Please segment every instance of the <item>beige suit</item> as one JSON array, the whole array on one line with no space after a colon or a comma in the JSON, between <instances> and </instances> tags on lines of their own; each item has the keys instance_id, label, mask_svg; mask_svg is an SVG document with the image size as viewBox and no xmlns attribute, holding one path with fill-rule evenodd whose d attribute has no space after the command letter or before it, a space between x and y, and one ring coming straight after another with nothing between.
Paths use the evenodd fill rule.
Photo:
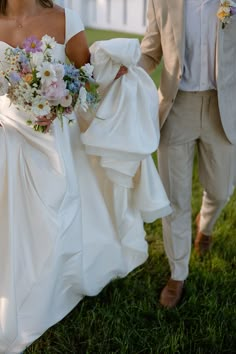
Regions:
<instances>
[{"instance_id":1,"label":"beige suit","mask_svg":"<svg viewBox=\"0 0 236 354\"><path fill-rule=\"evenodd\" d=\"M199 171L200 180L204 190L201 212L200 229L206 235L210 235L220 212L228 200L233 190L233 181L236 135L236 16L232 18L231 23L223 30L219 22L217 38L217 46L215 62L216 71L217 91L191 92L179 92L179 85L181 80L185 49L185 0L149 0L148 13L148 27L141 45L142 53L140 64L146 71L150 72L155 69L162 59L164 63L161 75L161 80L159 89L161 137L158 160L160 173L169 198L170 198L174 212L171 216L163 219L163 233L165 249L168 257L171 269L171 277L176 280L183 280L187 278L191 246L191 210L192 172L195 149L198 151Z\"/></svg>"},{"instance_id":2,"label":"beige suit","mask_svg":"<svg viewBox=\"0 0 236 354\"><path fill-rule=\"evenodd\" d=\"M185 28L184 24L185 20L184 15L184 0L149 0L148 17L149 23L147 28L147 32L142 42L142 56L140 64L146 71L151 72L160 62L163 56L165 65L162 71L159 93L160 103L160 116L161 126L163 125L173 104L178 91L179 83L181 79L185 48L184 33ZM219 105L222 124L227 137L231 143L236 143L236 89L235 85L236 79L236 16L233 16L230 23L223 31L220 24L219 25L217 42L216 71Z\"/></svg>"}]
</instances>

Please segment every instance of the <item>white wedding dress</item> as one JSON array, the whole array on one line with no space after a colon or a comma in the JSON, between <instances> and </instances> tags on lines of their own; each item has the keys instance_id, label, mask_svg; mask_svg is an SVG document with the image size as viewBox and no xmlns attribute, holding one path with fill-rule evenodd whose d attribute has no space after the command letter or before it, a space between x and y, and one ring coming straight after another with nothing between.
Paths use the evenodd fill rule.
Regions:
<instances>
[{"instance_id":1,"label":"white wedding dress","mask_svg":"<svg viewBox=\"0 0 236 354\"><path fill-rule=\"evenodd\" d=\"M54 121L52 132L45 134L38 133L26 125L26 114L9 105L9 100L3 96L0 100L0 285L0 354L20 353L51 326L60 320L73 309L85 295L96 296L108 282L117 277L123 277L147 259L147 247L143 225L145 217L149 222L170 212L169 202L166 196L150 156L142 156L143 162L133 186L124 186L122 177L113 179L109 177L108 169L100 165L100 157L87 152L84 144L81 139L79 124L68 126L65 120L63 131L59 122ZM83 25L76 14L66 8L66 42L74 35L84 29ZM58 60L65 61L65 45L57 44L55 49ZM0 41L0 60L4 59L4 51L9 45ZM109 136L106 132L104 139L109 149ZM143 198L147 206L140 207ZM124 138L128 134L124 130Z\"/></svg>"}]
</instances>

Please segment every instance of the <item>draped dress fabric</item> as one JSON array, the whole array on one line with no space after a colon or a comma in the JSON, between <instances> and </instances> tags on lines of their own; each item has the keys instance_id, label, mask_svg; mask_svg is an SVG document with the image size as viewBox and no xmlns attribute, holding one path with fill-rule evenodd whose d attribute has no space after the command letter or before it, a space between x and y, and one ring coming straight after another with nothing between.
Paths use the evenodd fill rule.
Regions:
<instances>
[{"instance_id":1,"label":"draped dress fabric","mask_svg":"<svg viewBox=\"0 0 236 354\"><path fill-rule=\"evenodd\" d=\"M140 45L138 39L115 38L110 40L96 42L90 47L91 57L91 62L94 66L94 77L99 85L101 100L96 116L86 130L80 135L87 153L99 157L99 163L110 180L113 181L112 192L116 197L115 210L118 206L120 210L116 212L117 225L123 223L122 211L124 207L124 200L128 201L125 210L129 208L130 195L132 193L134 210L138 210L144 222L151 222L170 213L170 207L162 183L158 174L151 155L158 147L160 135L159 127L157 89L151 78L138 64L141 54ZM128 69L128 73L115 81L116 75L121 65L125 65Z\"/></svg>"},{"instance_id":2,"label":"draped dress fabric","mask_svg":"<svg viewBox=\"0 0 236 354\"><path fill-rule=\"evenodd\" d=\"M150 200L145 194L148 188L140 190L137 186L147 183L155 184L155 173L146 171L141 180L132 186L119 185L119 180L112 180L100 162L100 157L87 153L85 146L82 142L79 124L68 125L65 118L63 130L59 122L54 121L52 131L47 134L36 133L26 124L27 114L16 109L15 105L10 105L7 97L1 96L0 101L0 228L0 354L19 353L72 310L85 295L92 296L98 294L107 283L117 277L123 277L147 259L147 248L142 213L135 199ZM77 14L71 10L65 8L66 24L66 39L64 44L57 44L55 50L57 59L65 62L65 44L73 36L84 28ZM151 198L157 200L150 209L150 213L164 211L160 214L169 212L169 202L159 183L159 188ZM0 41L0 60L4 59L4 52L8 44Z\"/></svg>"}]
</instances>

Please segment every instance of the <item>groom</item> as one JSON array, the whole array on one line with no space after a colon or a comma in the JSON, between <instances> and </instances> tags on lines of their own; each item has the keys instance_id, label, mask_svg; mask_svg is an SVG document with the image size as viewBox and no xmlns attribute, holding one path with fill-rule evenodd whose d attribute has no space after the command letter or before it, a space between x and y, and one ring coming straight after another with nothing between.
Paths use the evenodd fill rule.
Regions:
<instances>
[{"instance_id":1,"label":"groom","mask_svg":"<svg viewBox=\"0 0 236 354\"><path fill-rule=\"evenodd\" d=\"M210 249L212 242L212 230L219 215L233 191L233 179L236 137L236 16L231 15L236 8L233 7L226 12L218 11L222 1L218 0L149 0L147 30L141 45L142 53L140 64L146 71L151 72L163 60L159 92L160 108L161 139L159 149L158 161L160 174L174 211L172 215L163 219L163 233L165 250L168 258L171 270L171 277L162 291L160 299L160 303L165 307L172 308L180 301L183 290L184 282L188 275L191 246L191 209L192 175L194 155L196 149L198 155L199 177L204 190L201 208L196 220L197 226L197 234L195 240L195 250L200 256L204 256ZM221 20L216 17L218 12Z\"/></svg>"}]
</instances>

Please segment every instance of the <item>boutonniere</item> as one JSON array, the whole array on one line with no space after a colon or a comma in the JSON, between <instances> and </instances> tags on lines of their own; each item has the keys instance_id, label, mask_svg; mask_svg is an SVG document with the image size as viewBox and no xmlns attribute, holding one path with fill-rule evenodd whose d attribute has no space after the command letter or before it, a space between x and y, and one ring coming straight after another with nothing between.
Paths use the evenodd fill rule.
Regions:
<instances>
[{"instance_id":1,"label":"boutonniere","mask_svg":"<svg viewBox=\"0 0 236 354\"><path fill-rule=\"evenodd\" d=\"M221 5L217 13L217 17L218 17L222 24L222 29L224 29L226 25L226 24L230 23L230 20L231 16L236 14L236 4L234 1L230 0L220 0Z\"/></svg>"}]
</instances>

